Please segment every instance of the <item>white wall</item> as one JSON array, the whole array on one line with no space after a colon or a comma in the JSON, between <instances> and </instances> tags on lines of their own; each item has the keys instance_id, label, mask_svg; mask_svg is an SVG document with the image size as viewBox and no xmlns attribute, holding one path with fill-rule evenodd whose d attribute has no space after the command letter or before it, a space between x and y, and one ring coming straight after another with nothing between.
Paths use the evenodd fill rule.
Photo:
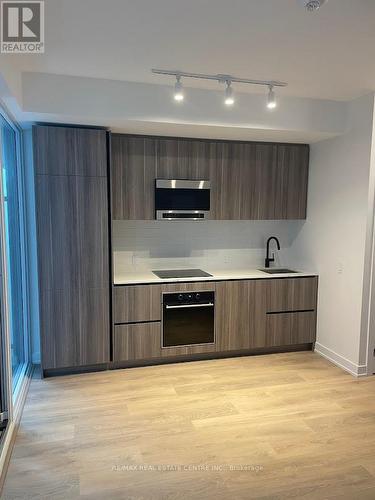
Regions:
<instances>
[{"instance_id":1,"label":"white wall","mask_svg":"<svg viewBox=\"0 0 375 500\"><path fill-rule=\"evenodd\" d=\"M115 272L124 273L144 270L177 267L199 267L211 269L220 268L255 268L264 266L266 240L270 235L278 236L282 247L281 252L277 252L277 258L276 265L290 265L289 256L289 250L305 221L213 221L191 222L141 221L114 221L113 228L113 243Z\"/></svg>"},{"instance_id":2,"label":"white wall","mask_svg":"<svg viewBox=\"0 0 375 500\"><path fill-rule=\"evenodd\" d=\"M347 131L343 136L312 144L311 152L307 220L292 246L292 254L296 262L301 260L311 266L319 272L319 286L317 350L339 364L351 371L358 374L366 372L360 355L362 300L364 284L364 266L368 212L374 99L373 94L351 102L349 108Z\"/></svg>"}]
</instances>

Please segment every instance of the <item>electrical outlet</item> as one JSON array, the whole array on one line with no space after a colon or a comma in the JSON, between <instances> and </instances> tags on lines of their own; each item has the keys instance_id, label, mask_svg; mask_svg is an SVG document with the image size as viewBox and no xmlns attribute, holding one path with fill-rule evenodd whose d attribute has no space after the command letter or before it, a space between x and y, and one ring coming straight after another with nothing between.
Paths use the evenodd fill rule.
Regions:
<instances>
[{"instance_id":1,"label":"electrical outlet","mask_svg":"<svg viewBox=\"0 0 375 500\"><path fill-rule=\"evenodd\" d=\"M342 262L340 262L339 261L337 270L338 274L343 274L344 270L344 266Z\"/></svg>"}]
</instances>

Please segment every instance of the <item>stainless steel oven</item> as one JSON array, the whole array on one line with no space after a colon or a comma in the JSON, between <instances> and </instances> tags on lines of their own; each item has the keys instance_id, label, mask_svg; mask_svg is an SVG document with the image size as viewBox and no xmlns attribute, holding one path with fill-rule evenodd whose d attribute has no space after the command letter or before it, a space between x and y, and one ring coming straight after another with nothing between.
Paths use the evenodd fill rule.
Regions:
<instances>
[{"instance_id":1,"label":"stainless steel oven","mask_svg":"<svg viewBox=\"0 0 375 500\"><path fill-rule=\"evenodd\" d=\"M210 210L210 181L206 180L191 180L171 179L167 180L163 179L157 179L155 186L155 215L157 220L201 220L209 218Z\"/></svg>"},{"instance_id":2,"label":"stainless steel oven","mask_svg":"<svg viewBox=\"0 0 375 500\"><path fill-rule=\"evenodd\" d=\"M163 315L162 322L163 332L162 336L163 342L163 347L181 346L185 346L197 344L207 344L215 342L214 314L215 306L215 291L169 293L163 294Z\"/></svg>"}]
</instances>

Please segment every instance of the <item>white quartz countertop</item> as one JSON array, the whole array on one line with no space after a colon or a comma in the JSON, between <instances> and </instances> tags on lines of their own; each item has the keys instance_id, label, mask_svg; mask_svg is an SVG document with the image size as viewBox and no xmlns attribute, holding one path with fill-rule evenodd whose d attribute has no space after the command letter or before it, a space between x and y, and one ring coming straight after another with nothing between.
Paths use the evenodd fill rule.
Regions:
<instances>
[{"instance_id":1,"label":"white quartz countertop","mask_svg":"<svg viewBox=\"0 0 375 500\"><path fill-rule=\"evenodd\" d=\"M127 272L115 273L114 280L114 285L150 284L151 283L170 283L187 282L210 281L238 280L247 279L262 279L285 278L307 277L316 276L318 274L313 272L299 271L292 273L283 273L269 274L260 270L254 269L212 269L204 267L202 270L212 275L211 277L174 278L168 279L162 279L158 277L151 271L138 271L134 270Z\"/></svg>"}]
</instances>

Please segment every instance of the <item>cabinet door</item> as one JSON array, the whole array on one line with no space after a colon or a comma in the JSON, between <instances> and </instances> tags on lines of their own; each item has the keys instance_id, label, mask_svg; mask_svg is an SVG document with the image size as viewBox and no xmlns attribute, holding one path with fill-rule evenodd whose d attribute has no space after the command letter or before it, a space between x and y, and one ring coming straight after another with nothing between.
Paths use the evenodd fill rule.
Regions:
<instances>
[{"instance_id":1,"label":"cabinet door","mask_svg":"<svg viewBox=\"0 0 375 500\"><path fill-rule=\"evenodd\" d=\"M53 126L41 126L33 128L35 174L60 175L107 176L107 161L106 132L103 130L71 127Z\"/></svg>"},{"instance_id":2,"label":"cabinet door","mask_svg":"<svg viewBox=\"0 0 375 500\"><path fill-rule=\"evenodd\" d=\"M277 171L277 146L274 144L257 144L255 152L255 174L254 202L252 203L251 218L262 220L274 220L278 218L278 211L276 203L277 185L278 180Z\"/></svg>"},{"instance_id":3,"label":"cabinet door","mask_svg":"<svg viewBox=\"0 0 375 500\"><path fill-rule=\"evenodd\" d=\"M279 313L267 314L266 325L266 338L265 345L268 347L293 345L311 343L315 342L316 322L316 311L310 311L308 312L286 313Z\"/></svg>"},{"instance_id":4,"label":"cabinet door","mask_svg":"<svg viewBox=\"0 0 375 500\"><path fill-rule=\"evenodd\" d=\"M113 134L111 141L111 168L112 214L112 219L145 220L152 220L155 218L154 211L154 190L156 174L157 156L157 139L142 137L132 137L124 135L119 135Z\"/></svg>"},{"instance_id":5,"label":"cabinet door","mask_svg":"<svg viewBox=\"0 0 375 500\"><path fill-rule=\"evenodd\" d=\"M278 145L277 164L277 175L275 201L276 205L275 210L275 219L305 219L306 217L309 156L309 145L286 145Z\"/></svg>"},{"instance_id":6,"label":"cabinet door","mask_svg":"<svg viewBox=\"0 0 375 500\"><path fill-rule=\"evenodd\" d=\"M42 290L40 294L40 317L42 360L42 369L66 368L104 363L109 361L109 297L108 288L98 289L78 289L70 288L64 289Z\"/></svg>"},{"instance_id":7,"label":"cabinet door","mask_svg":"<svg viewBox=\"0 0 375 500\"><path fill-rule=\"evenodd\" d=\"M224 142L217 144L216 161L211 163L211 170L213 210L212 218L224 220L241 220L274 219L276 214L275 201L277 178L276 174L277 164L277 145L268 144Z\"/></svg>"},{"instance_id":8,"label":"cabinet door","mask_svg":"<svg viewBox=\"0 0 375 500\"><path fill-rule=\"evenodd\" d=\"M108 185L107 178L99 177L81 177L79 176L75 178L77 191L76 201L77 205L77 234L76 238L79 263L80 286L83 288L108 288L109 282L109 241L108 228L109 224L108 209Z\"/></svg>"},{"instance_id":9,"label":"cabinet door","mask_svg":"<svg viewBox=\"0 0 375 500\"><path fill-rule=\"evenodd\" d=\"M246 170L241 159L240 148L238 144L231 142L223 142L217 144L217 161L211 165L212 194L212 198L213 217L218 220L238 220L242 218L249 218L246 214L246 200L251 199L251 192L247 193L244 200L243 197L244 192L252 189L249 179L251 177L250 170ZM246 175L246 181L241 177Z\"/></svg>"},{"instance_id":10,"label":"cabinet door","mask_svg":"<svg viewBox=\"0 0 375 500\"><path fill-rule=\"evenodd\" d=\"M157 178L162 179L177 179L200 180L209 180L209 165L210 159L214 145L208 141L201 140L175 139L158 139L158 153Z\"/></svg>"},{"instance_id":11,"label":"cabinet door","mask_svg":"<svg viewBox=\"0 0 375 500\"><path fill-rule=\"evenodd\" d=\"M161 320L161 285L137 285L135 286L118 286L114 287L114 315L114 323L141 322Z\"/></svg>"},{"instance_id":12,"label":"cabinet door","mask_svg":"<svg viewBox=\"0 0 375 500\"><path fill-rule=\"evenodd\" d=\"M317 277L308 277L304 278L270 279L265 281L266 291L266 304L267 312L292 312L308 310L315 311L317 306L317 287L318 281Z\"/></svg>"},{"instance_id":13,"label":"cabinet door","mask_svg":"<svg viewBox=\"0 0 375 500\"><path fill-rule=\"evenodd\" d=\"M109 282L108 217L107 178L100 177L36 175L36 207L37 211L39 278L41 289L98 288L108 287Z\"/></svg>"},{"instance_id":14,"label":"cabinet door","mask_svg":"<svg viewBox=\"0 0 375 500\"><path fill-rule=\"evenodd\" d=\"M160 323L137 323L139 324L125 325L115 325L114 330L114 361L128 361L155 358L156 357L160 357L161 350Z\"/></svg>"},{"instance_id":15,"label":"cabinet door","mask_svg":"<svg viewBox=\"0 0 375 500\"><path fill-rule=\"evenodd\" d=\"M217 283L216 287L215 308L216 330L216 342L218 351L224 351L245 349L249 349L259 347L263 347L265 343L265 290L263 280L252 280L250 281L233 281Z\"/></svg>"},{"instance_id":16,"label":"cabinet door","mask_svg":"<svg viewBox=\"0 0 375 500\"><path fill-rule=\"evenodd\" d=\"M79 288L80 284L79 264L80 260L78 238L77 176L37 175L35 180L36 192L36 204L38 247L38 263L39 285L41 290Z\"/></svg>"}]
</instances>

